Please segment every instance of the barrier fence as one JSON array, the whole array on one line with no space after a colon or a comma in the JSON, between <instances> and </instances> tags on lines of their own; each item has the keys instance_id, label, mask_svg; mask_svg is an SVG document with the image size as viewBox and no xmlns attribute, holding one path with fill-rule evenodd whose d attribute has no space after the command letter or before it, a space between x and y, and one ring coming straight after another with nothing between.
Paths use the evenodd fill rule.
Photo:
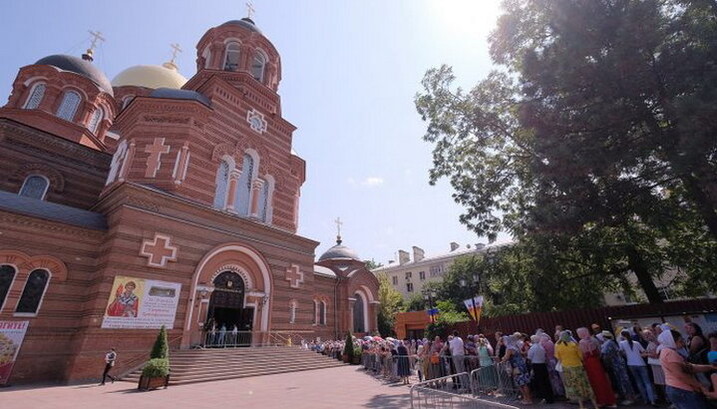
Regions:
<instances>
[{"instance_id":1,"label":"barrier fence","mask_svg":"<svg viewBox=\"0 0 717 409\"><path fill-rule=\"evenodd\" d=\"M517 407L478 398L469 394L463 394L452 392L460 390L462 385L455 383L461 379L468 379L469 375L466 371L454 374L429 380L413 385L410 390L411 409L442 409L446 408L455 409L517 409Z\"/></svg>"}]
</instances>

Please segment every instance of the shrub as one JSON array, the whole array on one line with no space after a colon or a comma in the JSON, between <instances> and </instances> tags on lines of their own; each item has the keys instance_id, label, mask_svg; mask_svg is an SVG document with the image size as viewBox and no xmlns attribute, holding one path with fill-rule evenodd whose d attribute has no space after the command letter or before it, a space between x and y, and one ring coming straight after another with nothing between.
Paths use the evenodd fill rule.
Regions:
<instances>
[{"instance_id":1,"label":"shrub","mask_svg":"<svg viewBox=\"0 0 717 409\"><path fill-rule=\"evenodd\" d=\"M351 333L349 332L346 337L344 350L343 354L348 356L349 361L350 363L353 359L354 354L353 339Z\"/></svg>"},{"instance_id":2,"label":"shrub","mask_svg":"<svg viewBox=\"0 0 717 409\"><path fill-rule=\"evenodd\" d=\"M161 328L156 340L153 346L150 356L151 359L168 359L168 346L167 335L166 330L164 324Z\"/></svg>"},{"instance_id":3,"label":"shrub","mask_svg":"<svg viewBox=\"0 0 717 409\"><path fill-rule=\"evenodd\" d=\"M166 377L169 373L170 369L169 364L169 360L165 358L157 358L153 359L150 359L145 365L142 371L142 375L149 378Z\"/></svg>"}]
</instances>

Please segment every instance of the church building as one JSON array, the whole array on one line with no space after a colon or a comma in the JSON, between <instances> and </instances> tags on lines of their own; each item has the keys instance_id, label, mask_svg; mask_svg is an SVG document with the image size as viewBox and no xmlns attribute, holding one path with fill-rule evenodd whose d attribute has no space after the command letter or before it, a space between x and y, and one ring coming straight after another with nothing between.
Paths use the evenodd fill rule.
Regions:
<instances>
[{"instance_id":1,"label":"church building","mask_svg":"<svg viewBox=\"0 0 717 409\"><path fill-rule=\"evenodd\" d=\"M377 332L378 282L355 252L340 242L316 259L317 241L297 235L301 185L305 182L306 162L291 149L294 126L283 118L278 90L282 71L280 54L250 18L229 21L208 30L196 44L196 73L187 80L175 64L131 66L110 81L92 61L92 47L84 56L52 55L20 68L7 103L0 110L0 325L27 325L23 343L0 345L8 357L19 350L9 377L13 384L40 381L74 382L99 378L105 353L113 346L119 353L117 374L146 359L160 327L166 326L171 349L206 346L207 332L221 327L245 334L245 346L304 339L343 337L348 331L360 336Z\"/></svg>"}]
</instances>

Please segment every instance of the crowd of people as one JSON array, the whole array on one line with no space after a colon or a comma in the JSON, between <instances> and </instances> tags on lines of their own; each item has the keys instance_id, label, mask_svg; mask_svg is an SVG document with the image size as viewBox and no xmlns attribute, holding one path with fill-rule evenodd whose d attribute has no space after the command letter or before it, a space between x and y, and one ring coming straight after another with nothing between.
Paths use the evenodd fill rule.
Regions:
<instances>
[{"instance_id":1,"label":"crowd of people","mask_svg":"<svg viewBox=\"0 0 717 409\"><path fill-rule=\"evenodd\" d=\"M523 404L532 404L536 398L548 404L564 398L578 403L581 409L587 401L595 408L639 403L656 406L663 404L679 409L706 409L717 405L717 331L706 336L696 323L688 322L681 331L668 324L656 323L647 328L635 327L620 329L614 333L602 329L596 324L573 331L557 326L551 335L540 328L531 336L523 333L504 334L498 331L490 338L480 334L463 337L456 331L445 340L441 338L416 340L370 337L354 340L355 347L361 350L361 362L365 369L389 380L409 384L412 374L422 381L440 378L443 383L453 375L452 387L460 391L469 391L470 381L467 375L457 375L478 369L476 381L482 392L510 388L518 392ZM326 341L307 346L316 351L339 358L344 349L344 341Z\"/></svg>"}]
</instances>

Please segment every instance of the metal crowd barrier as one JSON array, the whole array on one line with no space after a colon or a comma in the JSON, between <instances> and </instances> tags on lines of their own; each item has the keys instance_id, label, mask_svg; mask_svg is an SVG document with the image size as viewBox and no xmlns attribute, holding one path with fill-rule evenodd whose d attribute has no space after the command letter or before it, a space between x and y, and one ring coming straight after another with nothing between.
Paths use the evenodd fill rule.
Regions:
<instances>
[{"instance_id":1,"label":"metal crowd barrier","mask_svg":"<svg viewBox=\"0 0 717 409\"><path fill-rule=\"evenodd\" d=\"M520 389L515 384L513 380L512 365L508 362L502 363L496 361L493 365L481 367L470 372L470 381L471 393L476 396L484 395L503 400L515 400L519 398L520 394Z\"/></svg>"},{"instance_id":2,"label":"metal crowd barrier","mask_svg":"<svg viewBox=\"0 0 717 409\"><path fill-rule=\"evenodd\" d=\"M224 331L218 330L216 331L208 331L204 334L202 347L207 348L216 348L239 347L251 346L253 334L251 331Z\"/></svg>"},{"instance_id":3,"label":"metal crowd barrier","mask_svg":"<svg viewBox=\"0 0 717 409\"><path fill-rule=\"evenodd\" d=\"M460 394L449 391L453 390L452 384L457 377L469 377L467 372L458 373L458 374L432 379L413 385L410 390L411 409L443 409L447 408L464 409L518 409L517 407L481 399L475 397L467 394Z\"/></svg>"}]
</instances>

